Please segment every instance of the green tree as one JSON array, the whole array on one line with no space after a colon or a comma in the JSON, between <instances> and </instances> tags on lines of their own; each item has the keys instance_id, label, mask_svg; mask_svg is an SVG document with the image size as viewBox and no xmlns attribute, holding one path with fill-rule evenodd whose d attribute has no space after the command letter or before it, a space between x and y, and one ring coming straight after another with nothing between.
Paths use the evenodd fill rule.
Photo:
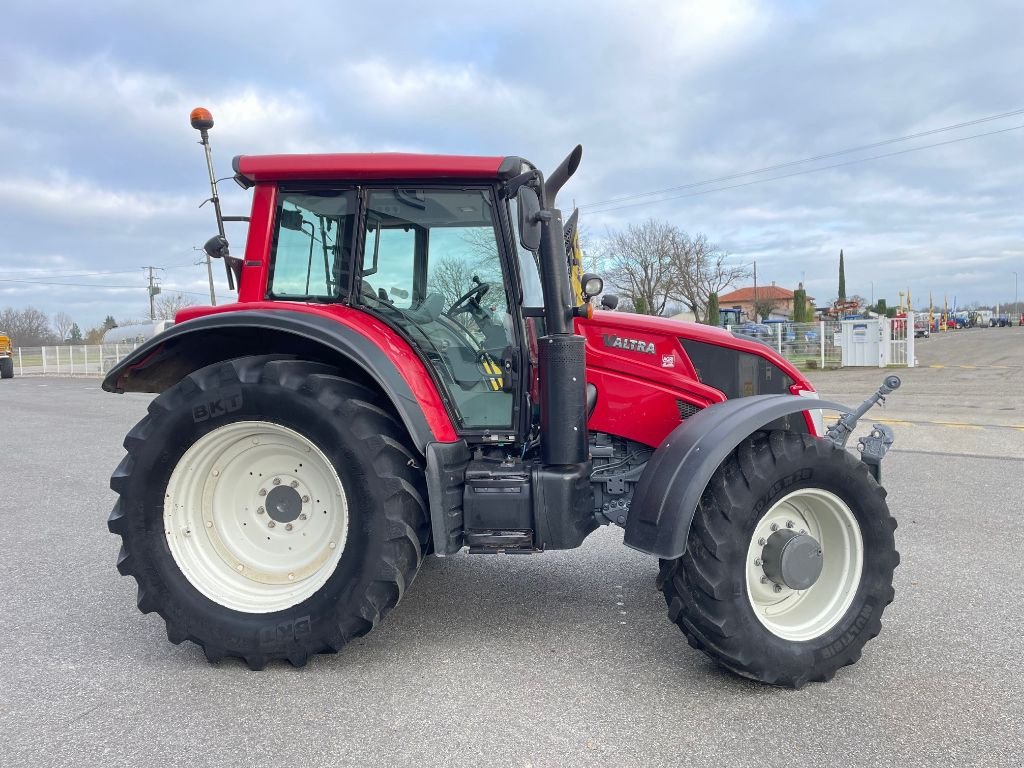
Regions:
<instances>
[{"instance_id":1,"label":"green tree","mask_svg":"<svg viewBox=\"0 0 1024 768\"><path fill-rule=\"evenodd\" d=\"M717 292L712 292L709 294L706 312L706 324L718 326L720 322L719 301Z\"/></svg>"},{"instance_id":2,"label":"green tree","mask_svg":"<svg viewBox=\"0 0 1024 768\"><path fill-rule=\"evenodd\" d=\"M840 253L839 270L838 297L840 301L846 301L846 288L845 271L843 250L841 249Z\"/></svg>"},{"instance_id":3,"label":"green tree","mask_svg":"<svg viewBox=\"0 0 1024 768\"><path fill-rule=\"evenodd\" d=\"M77 323L73 323L68 336L68 344L83 344L83 338L81 330Z\"/></svg>"},{"instance_id":4,"label":"green tree","mask_svg":"<svg viewBox=\"0 0 1024 768\"><path fill-rule=\"evenodd\" d=\"M113 316L107 315L102 326L104 330L108 330L118 326L117 322Z\"/></svg>"},{"instance_id":5,"label":"green tree","mask_svg":"<svg viewBox=\"0 0 1024 768\"><path fill-rule=\"evenodd\" d=\"M794 293L793 302L794 302L793 311L793 322L802 323L809 322L810 318L808 314L808 309L806 292L801 283L798 288Z\"/></svg>"},{"instance_id":6,"label":"green tree","mask_svg":"<svg viewBox=\"0 0 1024 768\"><path fill-rule=\"evenodd\" d=\"M879 299L876 304L872 311L873 311L880 316L887 316L887 301L884 299Z\"/></svg>"},{"instance_id":7,"label":"green tree","mask_svg":"<svg viewBox=\"0 0 1024 768\"><path fill-rule=\"evenodd\" d=\"M648 315L648 307L645 297L638 296L633 299L633 312L639 314Z\"/></svg>"}]
</instances>

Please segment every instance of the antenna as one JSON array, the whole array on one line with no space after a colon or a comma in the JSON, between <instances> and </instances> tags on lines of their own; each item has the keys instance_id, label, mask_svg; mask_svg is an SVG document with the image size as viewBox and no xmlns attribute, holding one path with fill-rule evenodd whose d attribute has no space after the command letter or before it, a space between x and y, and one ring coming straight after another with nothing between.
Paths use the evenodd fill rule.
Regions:
<instances>
[{"instance_id":1,"label":"antenna","mask_svg":"<svg viewBox=\"0 0 1024 768\"><path fill-rule=\"evenodd\" d=\"M210 199L214 206L215 214L218 226L219 235L223 244L221 251L224 259L229 289L235 290L234 274L228 257L227 241L224 226L224 220L221 209L213 163L211 149L208 138L208 131L215 125L211 112L203 107L197 107L190 112L190 123L192 127L200 132L201 139L199 143L204 147L212 195ZM213 295L212 282L212 270L208 270L211 280L211 296Z\"/></svg>"}]
</instances>

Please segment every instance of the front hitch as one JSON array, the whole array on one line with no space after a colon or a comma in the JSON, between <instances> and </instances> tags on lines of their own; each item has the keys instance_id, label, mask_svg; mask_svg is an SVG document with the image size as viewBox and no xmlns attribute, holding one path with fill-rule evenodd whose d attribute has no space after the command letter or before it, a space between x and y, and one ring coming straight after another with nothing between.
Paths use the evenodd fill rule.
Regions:
<instances>
[{"instance_id":1,"label":"front hitch","mask_svg":"<svg viewBox=\"0 0 1024 768\"><path fill-rule=\"evenodd\" d=\"M886 377L882 385L858 407L851 412L842 413L838 421L827 430L826 438L832 441L838 448L845 448L849 439L861 418L877 403L884 403L886 395L899 388L902 382L898 376L891 375ZM874 424L870 434L858 439L858 449L862 460L868 467L877 482L881 482L881 462L894 441L894 434L892 429L886 425Z\"/></svg>"}]
</instances>

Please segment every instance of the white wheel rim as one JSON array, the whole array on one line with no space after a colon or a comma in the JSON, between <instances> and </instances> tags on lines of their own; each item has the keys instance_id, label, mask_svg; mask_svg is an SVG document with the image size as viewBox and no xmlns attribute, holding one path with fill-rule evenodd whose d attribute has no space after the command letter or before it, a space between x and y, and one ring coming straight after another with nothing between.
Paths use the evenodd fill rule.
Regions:
<instances>
[{"instance_id":1,"label":"white wheel rim","mask_svg":"<svg viewBox=\"0 0 1024 768\"><path fill-rule=\"evenodd\" d=\"M295 431L272 422L242 421L223 426L201 437L183 455L171 475L165 494L164 527L170 552L185 578L204 596L227 608L248 613L268 613L285 609L310 598L333 574L344 550L348 527L348 504L343 485L331 462L310 440ZM268 509L268 497L276 503Z\"/></svg>"},{"instance_id":2,"label":"white wheel rim","mask_svg":"<svg viewBox=\"0 0 1024 768\"><path fill-rule=\"evenodd\" d=\"M821 636L838 623L852 603L861 580L864 556L863 540L859 524L849 507L839 497L825 490L808 488L793 492L777 502L757 523L747 553L746 577L748 598L758 620L776 636L793 641L807 641ZM818 541L822 550L822 571L816 582L808 589L799 591L773 582L765 575L761 560L764 544L774 531L785 528L804 531Z\"/></svg>"}]
</instances>

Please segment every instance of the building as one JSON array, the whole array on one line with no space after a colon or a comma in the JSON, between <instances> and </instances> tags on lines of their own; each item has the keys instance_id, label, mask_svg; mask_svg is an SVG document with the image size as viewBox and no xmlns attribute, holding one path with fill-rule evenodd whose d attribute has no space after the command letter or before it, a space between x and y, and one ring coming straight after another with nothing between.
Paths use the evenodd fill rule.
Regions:
<instances>
[{"instance_id":1,"label":"building","mask_svg":"<svg viewBox=\"0 0 1024 768\"><path fill-rule=\"evenodd\" d=\"M773 308L767 317L760 317L760 321L769 320L791 320L793 316L794 302L794 291L780 287L773 282L769 286L745 287L736 290L719 296L719 305L722 309L733 308L741 309L744 321L755 321L755 295L757 304L771 303ZM813 297L807 296L807 301L813 305Z\"/></svg>"}]
</instances>

